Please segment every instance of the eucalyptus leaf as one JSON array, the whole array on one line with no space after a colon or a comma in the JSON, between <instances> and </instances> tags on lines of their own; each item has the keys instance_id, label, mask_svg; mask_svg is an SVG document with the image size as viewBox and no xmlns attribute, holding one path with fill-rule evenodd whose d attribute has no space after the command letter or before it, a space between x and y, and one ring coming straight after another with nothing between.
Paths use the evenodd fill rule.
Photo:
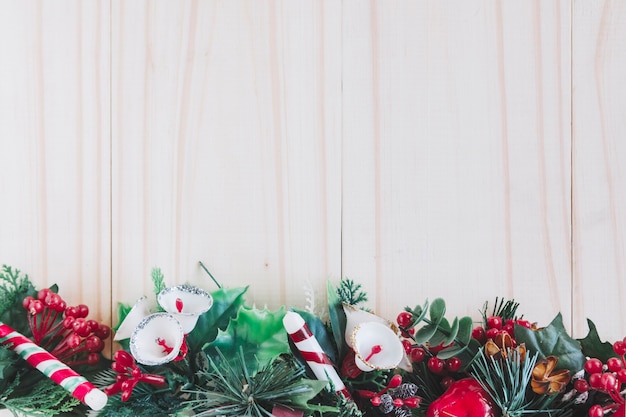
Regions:
<instances>
[{"instance_id":1,"label":"eucalyptus leaf","mask_svg":"<svg viewBox=\"0 0 626 417\"><path fill-rule=\"evenodd\" d=\"M465 345L469 344L471 338L473 327L473 322L470 316L463 316L459 321L459 328L457 336L457 340L460 344Z\"/></svg>"},{"instance_id":2,"label":"eucalyptus leaf","mask_svg":"<svg viewBox=\"0 0 626 417\"><path fill-rule=\"evenodd\" d=\"M417 330L415 334L415 341L419 344L423 344L429 341L436 334L437 330L437 326L432 324L426 324Z\"/></svg>"},{"instance_id":3,"label":"eucalyptus leaf","mask_svg":"<svg viewBox=\"0 0 626 417\"><path fill-rule=\"evenodd\" d=\"M429 311L430 317L430 321L434 324L438 324L444 317L446 309L445 302L442 298L437 298L431 303Z\"/></svg>"},{"instance_id":4,"label":"eucalyptus leaf","mask_svg":"<svg viewBox=\"0 0 626 417\"><path fill-rule=\"evenodd\" d=\"M458 318L454 318L454 319L449 331L449 335L447 336L443 342L445 346L449 345L454 342L457 336L459 329L459 322Z\"/></svg>"}]
</instances>

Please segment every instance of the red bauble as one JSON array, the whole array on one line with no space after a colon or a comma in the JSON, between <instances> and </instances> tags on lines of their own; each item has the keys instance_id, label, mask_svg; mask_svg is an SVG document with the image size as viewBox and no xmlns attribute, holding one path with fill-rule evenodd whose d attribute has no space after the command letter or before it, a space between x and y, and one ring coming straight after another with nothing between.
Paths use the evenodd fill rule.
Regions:
<instances>
[{"instance_id":1,"label":"red bauble","mask_svg":"<svg viewBox=\"0 0 626 417\"><path fill-rule=\"evenodd\" d=\"M443 395L431 403L427 411L426 417L500 417L500 411L488 394L480 385L477 381L471 378L467 378L455 382L450 387Z\"/></svg>"}]
</instances>

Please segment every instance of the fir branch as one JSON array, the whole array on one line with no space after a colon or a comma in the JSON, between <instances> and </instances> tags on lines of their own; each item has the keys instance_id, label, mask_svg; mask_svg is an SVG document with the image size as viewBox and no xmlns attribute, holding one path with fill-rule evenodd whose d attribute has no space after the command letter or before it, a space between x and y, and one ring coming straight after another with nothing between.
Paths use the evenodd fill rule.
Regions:
<instances>
[{"instance_id":1,"label":"fir branch","mask_svg":"<svg viewBox=\"0 0 626 417\"><path fill-rule=\"evenodd\" d=\"M5 407L16 417L24 416L39 417L51 417L62 413L66 413L70 412L80 404L79 401L70 396L67 391L49 379L43 379L37 383L27 395L12 396L13 392L18 387L20 380L18 376L12 383L0 396L0 405Z\"/></svg>"},{"instance_id":2,"label":"fir branch","mask_svg":"<svg viewBox=\"0 0 626 417\"><path fill-rule=\"evenodd\" d=\"M21 275L19 270L6 265L2 265L0 276L0 316L7 310L11 308L17 301L19 295L28 291L31 285L27 275Z\"/></svg>"},{"instance_id":3,"label":"fir branch","mask_svg":"<svg viewBox=\"0 0 626 417\"><path fill-rule=\"evenodd\" d=\"M160 268L153 268L151 272L151 276L154 288L154 292L157 297L159 293L166 288L166 286L164 276Z\"/></svg>"},{"instance_id":4,"label":"fir branch","mask_svg":"<svg viewBox=\"0 0 626 417\"><path fill-rule=\"evenodd\" d=\"M482 349L473 364L471 374L489 395L501 410L503 416L512 417L518 417L528 414L547 414L553 417L563 417L571 415L571 410L564 408L559 408L557 404L552 405L559 396L555 395L539 395L528 391L532 377L532 372L538 357L538 352L531 356L527 353L523 361L517 349L509 349L507 356L500 359L488 357Z\"/></svg>"},{"instance_id":5,"label":"fir branch","mask_svg":"<svg viewBox=\"0 0 626 417\"><path fill-rule=\"evenodd\" d=\"M367 295L364 291L361 291L361 284L356 284L353 280L347 279L342 279L338 288L337 289L337 294L341 302L344 303L355 306L365 302L368 300Z\"/></svg>"},{"instance_id":6,"label":"fir branch","mask_svg":"<svg viewBox=\"0 0 626 417\"><path fill-rule=\"evenodd\" d=\"M257 417L272 416L271 411L274 405L279 404L287 407L299 409L308 409L308 400L312 398L326 385L325 381L312 381L304 378L305 370L291 359L280 357L273 361L253 375L248 370L241 350L236 361L228 361L218 349L220 360L217 364L209 356L210 370L206 372L199 372L199 381L194 388L184 391L193 397L187 401L198 417L225 416L244 416Z\"/></svg>"},{"instance_id":7,"label":"fir branch","mask_svg":"<svg viewBox=\"0 0 626 417\"><path fill-rule=\"evenodd\" d=\"M504 298L500 298L496 297L494 305L490 316L498 316L502 318L503 322L510 320L515 320L520 319L524 316L517 317L516 313L519 306L519 303L512 299L504 301ZM486 326L488 315L488 302L485 302L482 312L483 322Z\"/></svg>"}]
</instances>

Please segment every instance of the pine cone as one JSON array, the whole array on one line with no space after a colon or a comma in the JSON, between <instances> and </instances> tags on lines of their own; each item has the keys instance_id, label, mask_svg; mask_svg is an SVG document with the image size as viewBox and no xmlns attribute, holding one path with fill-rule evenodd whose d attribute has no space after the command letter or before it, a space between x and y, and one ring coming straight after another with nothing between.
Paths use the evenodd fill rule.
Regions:
<instances>
[{"instance_id":1,"label":"pine cone","mask_svg":"<svg viewBox=\"0 0 626 417\"><path fill-rule=\"evenodd\" d=\"M394 408L393 399L390 394L383 394L380 398L381 402L379 406L379 410L384 414L388 414L393 411Z\"/></svg>"},{"instance_id":2,"label":"pine cone","mask_svg":"<svg viewBox=\"0 0 626 417\"><path fill-rule=\"evenodd\" d=\"M416 384L410 383L404 383L394 390L394 397L403 399L406 398L410 397L415 396L418 390L418 388Z\"/></svg>"}]
</instances>

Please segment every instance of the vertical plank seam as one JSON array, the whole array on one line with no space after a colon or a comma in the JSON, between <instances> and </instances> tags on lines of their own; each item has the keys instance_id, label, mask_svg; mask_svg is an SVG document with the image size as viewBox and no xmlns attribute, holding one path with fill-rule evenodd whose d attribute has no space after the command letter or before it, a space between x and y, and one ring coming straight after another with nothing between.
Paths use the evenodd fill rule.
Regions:
<instances>
[{"instance_id":1,"label":"vertical plank seam","mask_svg":"<svg viewBox=\"0 0 626 417\"><path fill-rule=\"evenodd\" d=\"M114 310L113 293L113 123L112 119L113 109L113 61L113 0L109 0L109 86L109 240L109 294L109 313L111 327L113 327ZM110 354L113 355L113 344L111 344L111 348Z\"/></svg>"},{"instance_id":2,"label":"vertical plank seam","mask_svg":"<svg viewBox=\"0 0 626 417\"><path fill-rule=\"evenodd\" d=\"M574 131L573 127L574 115L573 75L573 63L574 45L573 38L574 22L573 18L574 0L570 0L569 16L570 20L569 36L570 50L569 62L570 82L570 161L570 169L570 328L572 332L574 331L575 317L575 310L574 306L575 294L575 267L574 258L575 254L574 247L575 242L574 235L575 231L574 220L574 212L575 208L574 201Z\"/></svg>"}]
</instances>

